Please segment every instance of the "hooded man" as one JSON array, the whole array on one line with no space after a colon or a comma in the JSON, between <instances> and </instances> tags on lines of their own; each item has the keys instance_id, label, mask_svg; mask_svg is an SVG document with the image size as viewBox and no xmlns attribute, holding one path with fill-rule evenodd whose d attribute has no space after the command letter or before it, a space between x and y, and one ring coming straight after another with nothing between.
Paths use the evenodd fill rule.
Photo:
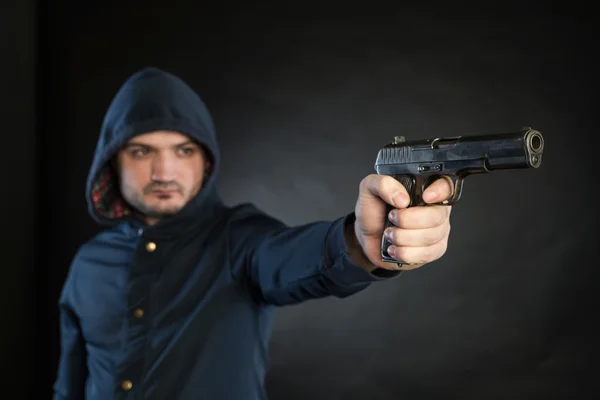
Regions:
<instances>
[{"instance_id":1,"label":"hooded man","mask_svg":"<svg viewBox=\"0 0 600 400\"><path fill-rule=\"evenodd\" d=\"M156 68L147 68L133 74L118 91L104 119L88 179L86 196L91 217L108 228L80 247L74 257L60 297L61 352L54 390L54 400L154 399L158 400L219 399L238 400L267 399L263 385L268 363L268 346L274 308L328 296L347 297L364 289L372 283L397 276L402 270L416 268L443 256L448 242L450 206L407 207L410 200L404 187L392 177L369 175L360 184L356 210L332 222L316 222L291 228L249 204L225 206L214 188L221 161L212 118L199 96L180 78ZM380 251L387 203L396 208L388 216L395 225L384 232L391 243L390 254L408 265L381 262ZM430 186L422 197L429 203L438 203L451 196L452 183L442 178Z\"/></svg>"}]
</instances>

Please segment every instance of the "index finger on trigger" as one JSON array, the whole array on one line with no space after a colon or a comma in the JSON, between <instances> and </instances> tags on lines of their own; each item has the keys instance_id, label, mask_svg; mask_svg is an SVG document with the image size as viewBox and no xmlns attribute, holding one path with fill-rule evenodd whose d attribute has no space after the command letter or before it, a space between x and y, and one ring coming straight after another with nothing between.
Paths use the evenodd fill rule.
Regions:
<instances>
[{"instance_id":1,"label":"index finger on trigger","mask_svg":"<svg viewBox=\"0 0 600 400\"><path fill-rule=\"evenodd\" d=\"M446 200L450 199L454 191L454 185L452 179L446 176L442 176L429 185L426 189L423 194L423 199L428 203L435 203L442 202Z\"/></svg>"}]
</instances>

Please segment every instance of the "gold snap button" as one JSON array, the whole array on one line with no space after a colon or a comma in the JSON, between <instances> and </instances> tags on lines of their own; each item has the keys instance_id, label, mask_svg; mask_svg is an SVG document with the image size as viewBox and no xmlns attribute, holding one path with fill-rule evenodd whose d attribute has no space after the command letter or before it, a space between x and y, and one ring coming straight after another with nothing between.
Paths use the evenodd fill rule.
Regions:
<instances>
[{"instance_id":1,"label":"gold snap button","mask_svg":"<svg viewBox=\"0 0 600 400\"><path fill-rule=\"evenodd\" d=\"M129 380L124 380L123 382L122 380L121 386L123 390L127 391L131 390L132 386L133 386L131 381Z\"/></svg>"},{"instance_id":2,"label":"gold snap button","mask_svg":"<svg viewBox=\"0 0 600 400\"><path fill-rule=\"evenodd\" d=\"M134 311L134 315L138 318L142 318L144 314L144 311L141 309L139 308Z\"/></svg>"},{"instance_id":3,"label":"gold snap button","mask_svg":"<svg viewBox=\"0 0 600 400\"><path fill-rule=\"evenodd\" d=\"M156 245L154 242L149 242L146 244L146 248L148 252L152 252L155 251L157 246Z\"/></svg>"}]
</instances>

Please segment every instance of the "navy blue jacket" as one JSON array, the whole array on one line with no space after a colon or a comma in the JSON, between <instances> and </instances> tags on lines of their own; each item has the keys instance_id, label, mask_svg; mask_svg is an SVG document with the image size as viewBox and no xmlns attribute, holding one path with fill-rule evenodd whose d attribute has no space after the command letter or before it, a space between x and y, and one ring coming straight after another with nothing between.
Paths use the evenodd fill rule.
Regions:
<instances>
[{"instance_id":1,"label":"navy blue jacket","mask_svg":"<svg viewBox=\"0 0 600 400\"><path fill-rule=\"evenodd\" d=\"M327 296L346 297L364 289L373 282L397 276L399 272L379 271L370 273L350 261L344 238L344 225L354 221L354 214L350 213L334 221L320 221L291 228L248 203L227 207L219 197L215 184L220 164L220 156L212 119L200 97L178 77L155 68L147 68L132 75L118 91L105 117L87 183L86 196L92 217L107 228L79 248L72 262L59 300L61 340L61 351L54 391L54 400L85 399L89 400L136 399L176 400L181 399L266 399L263 384L268 364L268 347L274 307L298 303ZM199 194L174 217L148 227L134 217L120 195L109 159L133 136L155 130L173 130L189 135L208 150L213 161L211 174Z\"/></svg>"}]
</instances>

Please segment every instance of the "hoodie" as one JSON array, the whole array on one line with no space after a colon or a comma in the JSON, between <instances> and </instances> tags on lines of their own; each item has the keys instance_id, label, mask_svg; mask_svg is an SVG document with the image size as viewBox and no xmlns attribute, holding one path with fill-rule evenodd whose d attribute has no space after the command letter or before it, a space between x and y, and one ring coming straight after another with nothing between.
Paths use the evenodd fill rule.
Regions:
<instances>
[{"instance_id":1,"label":"hoodie","mask_svg":"<svg viewBox=\"0 0 600 400\"><path fill-rule=\"evenodd\" d=\"M268 351L274 308L329 296L344 298L365 289L373 282L398 276L399 272L382 271L368 272L350 261L344 238L344 227L356 219L353 212L332 221L321 221L290 227L249 203L226 207L215 188L221 160L214 124L207 108L197 93L179 77L156 68L146 68L131 75L118 90L105 115L86 185L86 199L91 217L105 228L78 249L71 263L59 298L61 350L54 390L54 400L81 400L139 399L168 400L209 399L250 400L267 398L263 383L268 367ZM158 130L173 130L187 135L206 149L210 163L209 173L200 192L175 215L150 226L137 219L120 194L117 177L110 160L122 146L137 135Z\"/></svg>"}]
</instances>

